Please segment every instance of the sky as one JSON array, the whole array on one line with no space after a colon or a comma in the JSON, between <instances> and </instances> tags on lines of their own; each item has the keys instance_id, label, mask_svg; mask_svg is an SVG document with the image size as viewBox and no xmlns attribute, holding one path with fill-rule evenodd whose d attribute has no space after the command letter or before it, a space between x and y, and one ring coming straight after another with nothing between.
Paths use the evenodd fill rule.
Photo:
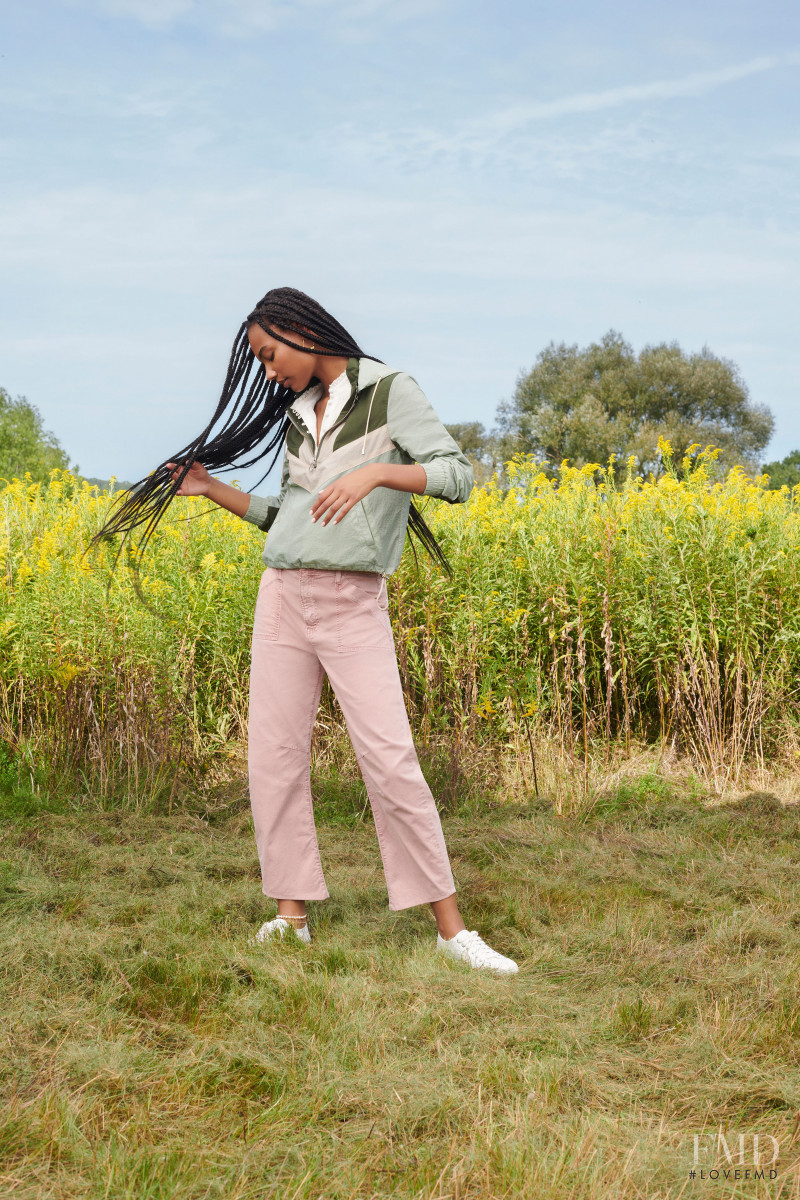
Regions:
<instances>
[{"instance_id":1,"label":"sky","mask_svg":"<svg viewBox=\"0 0 800 1200\"><path fill-rule=\"evenodd\" d=\"M347 327L367 353L415 376L444 422L494 421L496 407L550 341L584 345L615 328L635 348L676 340L688 353L707 348L737 365L754 401L772 409L776 430L764 458L780 458L799 446L800 276L800 8L797 3L741 0L493 0L26 0L5 5L0 34L2 194L0 198L0 386L29 398L84 475L136 480L200 432L218 399L234 336L244 316L270 287L291 285L312 294Z\"/></svg>"}]
</instances>

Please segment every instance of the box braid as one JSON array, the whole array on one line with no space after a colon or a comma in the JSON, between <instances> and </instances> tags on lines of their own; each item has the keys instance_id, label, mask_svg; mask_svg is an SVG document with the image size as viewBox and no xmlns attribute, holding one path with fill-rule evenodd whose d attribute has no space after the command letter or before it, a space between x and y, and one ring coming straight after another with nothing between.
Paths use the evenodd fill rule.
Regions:
<instances>
[{"instance_id":1,"label":"box braid","mask_svg":"<svg viewBox=\"0 0 800 1200\"><path fill-rule=\"evenodd\" d=\"M257 304L240 327L233 346L220 399L209 422L201 434L124 493L101 530L92 538L93 543L121 534L124 540L134 529L143 528L135 557L138 561L194 461L200 461L212 474L251 467L277 447L275 456L255 488L266 478L280 454L280 448L290 423L285 413L295 394L257 369L253 379L253 367L258 363L249 344L247 331L254 322L272 337L301 352L336 357L374 358L364 353L344 327L311 297L291 287L272 288ZM409 511L409 529L451 576L453 570L433 534L412 501ZM313 339L314 350L297 343L277 332L277 328ZM166 462L183 464L179 475L174 481Z\"/></svg>"}]
</instances>

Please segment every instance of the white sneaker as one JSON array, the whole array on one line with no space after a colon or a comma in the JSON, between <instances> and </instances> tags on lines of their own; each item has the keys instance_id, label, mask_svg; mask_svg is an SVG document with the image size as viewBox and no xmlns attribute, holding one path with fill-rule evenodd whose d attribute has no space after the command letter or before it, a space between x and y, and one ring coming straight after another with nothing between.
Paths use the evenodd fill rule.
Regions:
<instances>
[{"instance_id":1,"label":"white sneaker","mask_svg":"<svg viewBox=\"0 0 800 1200\"><path fill-rule=\"evenodd\" d=\"M254 942L263 943L276 937L284 937L286 932L290 931L301 941L310 944L311 940L310 930L307 925L303 927L297 928L290 922L280 917L276 917L263 925L254 936Z\"/></svg>"},{"instance_id":2,"label":"white sneaker","mask_svg":"<svg viewBox=\"0 0 800 1200\"><path fill-rule=\"evenodd\" d=\"M473 968L484 968L500 973L517 973L519 968L515 961L498 953L485 943L476 930L463 930L450 939L443 939L439 933L437 937L437 949L446 953L457 960L464 961Z\"/></svg>"}]
</instances>

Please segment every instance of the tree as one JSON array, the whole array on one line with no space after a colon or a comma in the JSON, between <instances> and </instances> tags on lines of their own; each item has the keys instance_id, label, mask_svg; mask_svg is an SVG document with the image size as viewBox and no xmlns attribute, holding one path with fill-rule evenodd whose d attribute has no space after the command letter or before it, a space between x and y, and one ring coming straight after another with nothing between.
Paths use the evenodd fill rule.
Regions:
<instances>
[{"instance_id":1,"label":"tree","mask_svg":"<svg viewBox=\"0 0 800 1200\"><path fill-rule=\"evenodd\" d=\"M800 450L794 450L782 460L764 464L761 470L770 476L769 489L778 490L785 485L792 487L800 485Z\"/></svg>"},{"instance_id":2,"label":"tree","mask_svg":"<svg viewBox=\"0 0 800 1200\"><path fill-rule=\"evenodd\" d=\"M111 479L103 479L96 477L81 477L89 484L97 487L100 492L111 490ZM115 492L131 489L134 485L131 481L119 480L114 478L113 488Z\"/></svg>"},{"instance_id":3,"label":"tree","mask_svg":"<svg viewBox=\"0 0 800 1200\"><path fill-rule=\"evenodd\" d=\"M5 389L0 388L0 484L29 472L35 481L46 480L53 468L70 470L68 457L55 436L44 427L40 411L23 396L13 399Z\"/></svg>"},{"instance_id":4,"label":"tree","mask_svg":"<svg viewBox=\"0 0 800 1200\"><path fill-rule=\"evenodd\" d=\"M539 355L533 368L519 375L513 399L499 404L496 435L503 461L522 450L547 459L551 470L567 459L576 467L593 461L605 465L612 453L617 456L616 471L624 474L628 457L634 455L636 472L643 476L661 473L658 439L663 435L671 444L676 464L680 462L691 444L720 447L718 462L722 468L739 464L757 473L759 456L772 435L774 420L766 405L754 405L736 366L705 348L699 353L685 354L676 342L646 346L638 356L620 334L611 329L600 341L584 348L551 342Z\"/></svg>"}]
</instances>

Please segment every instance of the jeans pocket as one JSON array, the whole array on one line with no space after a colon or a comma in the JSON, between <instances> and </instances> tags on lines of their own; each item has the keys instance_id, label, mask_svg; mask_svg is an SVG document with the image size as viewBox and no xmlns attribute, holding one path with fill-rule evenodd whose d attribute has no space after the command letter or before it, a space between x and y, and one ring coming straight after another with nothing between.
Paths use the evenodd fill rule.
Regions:
<instances>
[{"instance_id":1,"label":"jeans pocket","mask_svg":"<svg viewBox=\"0 0 800 1200\"><path fill-rule=\"evenodd\" d=\"M338 587L346 589L351 586L373 599L377 597L383 581L382 577L378 572L360 571L349 571L341 570L338 574Z\"/></svg>"},{"instance_id":2,"label":"jeans pocket","mask_svg":"<svg viewBox=\"0 0 800 1200\"><path fill-rule=\"evenodd\" d=\"M255 609L253 632L253 640L262 640L273 641L277 639L280 625L283 577L276 568L268 567L262 576Z\"/></svg>"},{"instance_id":3,"label":"jeans pocket","mask_svg":"<svg viewBox=\"0 0 800 1200\"><path fill-rule=\"evenodd\" d=\"M336 584L336 607L338 648L340 653L347 653L384 644L391 631L388 613L378 599L383 590L383 578L378 573L341 571Z\"/></svg>"}]
</instances>

